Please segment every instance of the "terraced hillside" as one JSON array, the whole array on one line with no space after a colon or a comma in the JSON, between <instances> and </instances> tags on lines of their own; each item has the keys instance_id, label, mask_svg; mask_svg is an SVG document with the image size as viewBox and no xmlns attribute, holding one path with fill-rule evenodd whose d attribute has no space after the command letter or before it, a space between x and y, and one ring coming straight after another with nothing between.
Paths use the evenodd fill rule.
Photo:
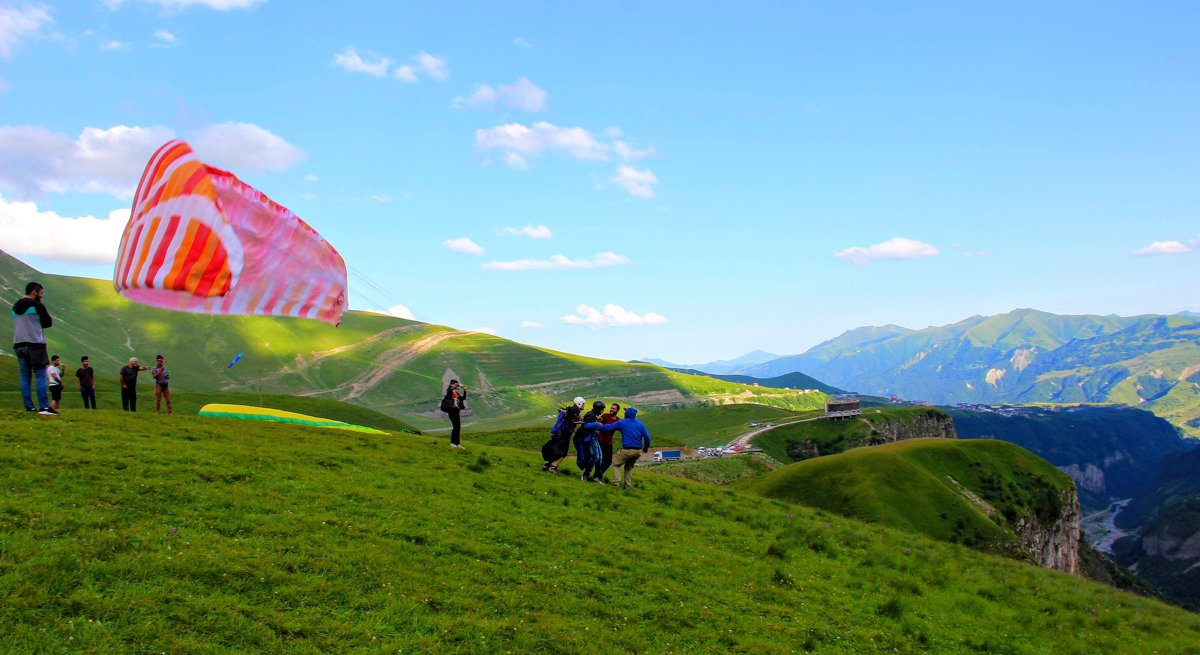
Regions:
<instances>
[{"instance_id":1,"label":"terraced hillside","mask_svg":"<svg viewBox=\"0 0 1200 655\"><path fill-rule=\"evenodd\" d=\"M100 375L114 375L131 355L150 362L157 353L165 354L172 373L172 387L181 390L259 392L333 399L370 407L422 429L446 425L437 405L449 379L458 378L471 389L471 411L464 420L494 429L538 423L559 404L577 395L620 400L643 407L750 402L797 410L821 407L825 394L754 387L668 371L656 366L582 357L519 344L499 337L364 312L349 312L338 329L315 321L266 317L210 316L167 311L129 303L115 294L107 281L44 275L0 252L0 297L15 299L22 295L26 281L35 279L47 286L46 302L56 323L47 333L51 348L73 368L80 355L87 354ZM11 343L11 322L0 321L0 349ZM245 355L233 369L226 366L238 352ZM0 379L0 389L13 388L15 379Z\"/></svg>"}]
</instances>

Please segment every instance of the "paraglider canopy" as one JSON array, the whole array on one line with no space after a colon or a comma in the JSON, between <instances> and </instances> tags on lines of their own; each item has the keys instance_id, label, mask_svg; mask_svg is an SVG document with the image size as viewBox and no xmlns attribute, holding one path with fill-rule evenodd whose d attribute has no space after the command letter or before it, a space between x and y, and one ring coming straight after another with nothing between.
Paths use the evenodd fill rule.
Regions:
<instances>
[{"instance_id":1,"label":"paraglider canopy","mask_svg":"<svg viewBox=\"0 0 1200 655\"><path fill-rule=\"evenodd\" d=\"M185 141L171 140L158 149L150 159L138 185L129 221L122 236L112 283L119 294L135 302L173 310L214 314L255 314L314 318L337 326L347 307L347 268L340 254L302 219L228 172L203 164Z\"/></svg>"}]
</instances>

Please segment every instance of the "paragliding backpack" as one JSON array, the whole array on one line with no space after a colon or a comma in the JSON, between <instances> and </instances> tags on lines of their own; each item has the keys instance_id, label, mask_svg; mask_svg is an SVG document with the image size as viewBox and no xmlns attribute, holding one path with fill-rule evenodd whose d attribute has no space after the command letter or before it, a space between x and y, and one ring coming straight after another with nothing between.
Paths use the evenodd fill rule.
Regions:
<instances>
[{"instance_id":1,"label":"paragliding backpack","mask_svg":"<svg viewBox=\"0 0 1200 655\"><path fill-rule=\"evenodd\" d=\"M568 409L563 407L558 413L554 424L550 431L551 437L554 438L559 438L562 434L567 424L567 417Z\"/></svg>"}]
</instances>

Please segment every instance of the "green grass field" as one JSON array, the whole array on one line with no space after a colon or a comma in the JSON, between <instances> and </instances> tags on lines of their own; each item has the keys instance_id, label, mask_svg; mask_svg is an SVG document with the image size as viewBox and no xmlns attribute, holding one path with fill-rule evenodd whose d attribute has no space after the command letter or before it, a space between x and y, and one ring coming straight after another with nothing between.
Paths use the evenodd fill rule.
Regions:
<instances>
[{"instance_id":1,"label":"green grass field","mask_svg":"<svg viewBox=\"0 0 1200 655\"><path fill-rule=\"evenodd\" d=\"M794 454L792 450L797 443L810 442L817 451L809 456L837 454L856 447L869 444L877 433L876 425L884 423L900 423L910 427L916 419L931 417L950 422L950 417L939 409L927 407L864 407L862 418L836 421L822 419L783 425L765 432L755 438L752 443L779 461L788 462L805 459ZM807 414L797 413L797 417L803 418ZM819 412L810 416L821 416Z\"/></svg>"},{"instance_id":2,"label":"green grass field","mask_svg":"<svg viewBox=\"0 0 1200 655\"><path fill-rule=\"evenodd\" d=\"M993 440L912 439L803 461L773 472L751 486L752 490L768 497L785 499L871 522L909 530L934 538L988 549L1013 539L1012 528L1019 518L1038 516L1053 522L1062 512L1063 495L1075 492L1070 478L1040 458L1014 444ZM966 497L959 488L965 487L997 511L992 517Z\"/></svg>"},{"instance_id":3,"label":"green grass field","mask_svg":"<svg viewBox=\"0 0 1200 655\"><path fill-rule=\"evenodd\" d=\"M539 472L527 451L466 441L467 451L449 449L443 439L405 434L374 436L293 426L138 413L68 411L53 419L0 408L0 653L143 653L273 652L605 653L1181 653L1200 641L1200 617L1148 599L939 541L724 488L638 471L636 487L628 492Z\"/></svg>"}]
</instances>

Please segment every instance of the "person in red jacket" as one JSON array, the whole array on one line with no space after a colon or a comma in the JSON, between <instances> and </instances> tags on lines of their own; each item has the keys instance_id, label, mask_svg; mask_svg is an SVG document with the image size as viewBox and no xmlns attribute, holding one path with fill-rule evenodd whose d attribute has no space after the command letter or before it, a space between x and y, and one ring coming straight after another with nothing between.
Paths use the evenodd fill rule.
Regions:
<instances>
[{"instance_id":1,"label":"person in red jacket","mask_svg":"<svg viewBox=\"0 0 1200 655\"><path fill-rule=\"evenodd\" d=\"M612 432L597 431L597 435L602 455L602 459L593 476L596 481L604 482L604 474L611 467L613 455L613 437ZM600 416L599 421L602 425L614 423L620 420L619 415L620 405L614 402L610 405L609 410Z\"/></svg>"}]
</instances>

